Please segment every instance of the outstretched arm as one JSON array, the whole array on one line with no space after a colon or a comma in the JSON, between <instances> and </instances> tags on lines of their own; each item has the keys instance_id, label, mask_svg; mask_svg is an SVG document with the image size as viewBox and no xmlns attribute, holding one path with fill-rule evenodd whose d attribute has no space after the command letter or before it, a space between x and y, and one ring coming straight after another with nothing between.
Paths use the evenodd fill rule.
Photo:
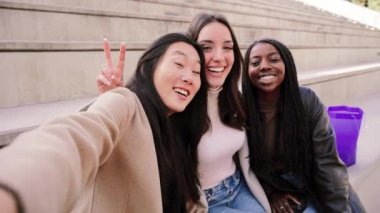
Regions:
<instances>
[{"instance_id":1,"label":"outstretched arm","mask_svg":"<svg viewBox=\"0 0 380 213\"><path fill-rule=\"evenodd\" d=\"M8 146L0 150L0 183L10 188L18 195L27 212L69 212L83 193L91 189L100 166L105 163L118 142L121 134L125 134L130 126L130 121L136 109L136 98L128 89L120 88L100 96L89 108L87 112L80 112L70 115L57 118L48 123L41 126L20 136Z\"/></svg>"}]
</instances>

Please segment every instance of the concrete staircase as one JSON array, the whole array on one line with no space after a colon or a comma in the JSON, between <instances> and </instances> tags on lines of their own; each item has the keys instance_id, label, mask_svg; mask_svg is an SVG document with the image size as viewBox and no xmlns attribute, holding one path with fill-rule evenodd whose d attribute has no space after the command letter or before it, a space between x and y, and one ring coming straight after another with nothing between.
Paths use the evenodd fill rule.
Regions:
<instances>
[{"instance_id":1,"label":"concrete staircase","mask_svg":"<svg viewBox=\"0 0 380 213\"><path fill-rule=\"evenodd\" d=\"M17 135L57 116L75 111L96 96L95 80L104 62L102 47L102 38L107 37L111 42L111 47L116 58L119 42L124 41L128 44L124 74L126 80L133 72L137 61L142 52L154 39L168 32L183 32L194 15L200 12L215 12L224 14L230 21L236 34L243 53L251 42L258 38L267 37L276 38L289 46L295 58L299 74L300 83L313 88L327 106L347 104L360 106L361 101L357 101L380 93L378 81L380 77L380 30L373 30L362 24L352 23L346 19L292 0L114 0L110 1L96 0L89 1L81 0L12 0L6 1L0 0L0 137L0 146L10 143ZM360 169L351 169L352 176L357 177L369 170L361 164ZM371 165L380 165L376 159ZM355 180L365 180L366 176ZM363 190L366 186L359 185ZM380 151L374 154L380 156ZM368 132L375 132L373 128Z\"/></svg>"}]
</instances>

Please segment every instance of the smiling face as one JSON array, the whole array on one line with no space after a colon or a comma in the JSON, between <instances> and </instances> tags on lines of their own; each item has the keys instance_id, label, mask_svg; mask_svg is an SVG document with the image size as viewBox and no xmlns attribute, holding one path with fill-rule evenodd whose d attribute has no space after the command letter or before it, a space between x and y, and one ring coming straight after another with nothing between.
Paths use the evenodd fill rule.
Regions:
<instances>
[{"instance_id":1,"label":"smiling face","mask_svg":"<svg viewBox=\"0 0 380 213\"><path fill-rule=\"evenodd\" d=\"M224 25L218 22L213 22L206 25L200 32L198 36L197 42L202 46L204 53L206 61L206 76L209 88L214 89L220 88L224 83L225 80L229 73L234 62L234 57L233 48L234 44L232 40L231 34L228 28Z\"/></svg>"},{"instance_id":2,"label":"smiling face","mask_svg":"<svg viewBox=\"0 0 380 213\"><path fill-rule=\"evenodd\" d=\"M268 99L279 97L280 93L280 89L281 85L284 80L285 76L285 66L283 61L279 53L271 44L265 43L258 43L251 49L250 53L248 71L249 77L251 82L258 90L258 95L262 98Z\"/></svg>"},{"instance_id":3,"label":"smiling face","mask_svg":"<svg viewBox=\"0 0 380 213\"><path fill-rule=\"evenodd\" d=\"M200 72L201 68L199 55L195 49L190 45L184 42L176 42L169 46L164 55L159 60L153 76L154 85L161 99L167 108L169 115L174 113L183 111L193 98L199 89L201 84Z\"/></svg>"}]
</instances>

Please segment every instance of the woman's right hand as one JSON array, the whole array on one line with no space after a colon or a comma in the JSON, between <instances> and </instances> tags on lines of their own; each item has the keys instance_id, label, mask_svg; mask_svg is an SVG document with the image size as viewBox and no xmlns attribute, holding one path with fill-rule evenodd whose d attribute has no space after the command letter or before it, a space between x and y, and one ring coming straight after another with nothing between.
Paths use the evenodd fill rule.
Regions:
<instances>
[{"instance_id":1,"label":"woman's right hand","mask_svg":"<svg viewBox=\"0 0 380 213\"><path fill-rule=\"evenodd\" d=\"M117 87L122 86L123 82L123 73L125 57L126 47L125 43L121 43L119 57L117 67L115 68L112 63L110 47L109 43L107 39L103 39L103 45L106 63L103 67L100 74L98 76L96 81L99 94L101 94L107 91Z\"/></svg>"}]
</instances>

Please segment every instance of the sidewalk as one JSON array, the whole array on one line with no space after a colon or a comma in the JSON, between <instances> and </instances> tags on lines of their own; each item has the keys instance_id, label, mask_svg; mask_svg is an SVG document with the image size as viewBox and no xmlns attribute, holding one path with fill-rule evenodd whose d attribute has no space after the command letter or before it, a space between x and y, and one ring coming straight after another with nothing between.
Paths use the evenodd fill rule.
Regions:
<instances>
[{"instance_id":1,"label":"sidewalk","mask_svg":"<svg viewBox=\"0 0 380 213\"><path fill-rule=\"evenodd\" d=\"M380 178L380 145L379 141L380 137L380 93L378 94L374 94L369 97L364 97L360 100L355 100L350 103L351 106L357 106L364 110L364 114L357 146L357 154L356 163L348 168L350 181L357 192L368 212L377 212L380 206L379 199L380 185L378 181Z\"/></svg>"},{"instance_id":2,"label":"sidewalk","mask_svg":"<svg viewBox=\"0 0 380 213\"><path fill-rule=\"evenodd\" d=\"M66 101L60 101L56 102L33 105L29 105L18 107L4 108L0 108L0 136L12 134L16 134L21 131L27 130L33 128L58 116L77 111L82 106L94 99L94 97L90 97L92 98L77 99ZM9 142L0 137L0 146Z\"/></svg>"}]
</instances>

